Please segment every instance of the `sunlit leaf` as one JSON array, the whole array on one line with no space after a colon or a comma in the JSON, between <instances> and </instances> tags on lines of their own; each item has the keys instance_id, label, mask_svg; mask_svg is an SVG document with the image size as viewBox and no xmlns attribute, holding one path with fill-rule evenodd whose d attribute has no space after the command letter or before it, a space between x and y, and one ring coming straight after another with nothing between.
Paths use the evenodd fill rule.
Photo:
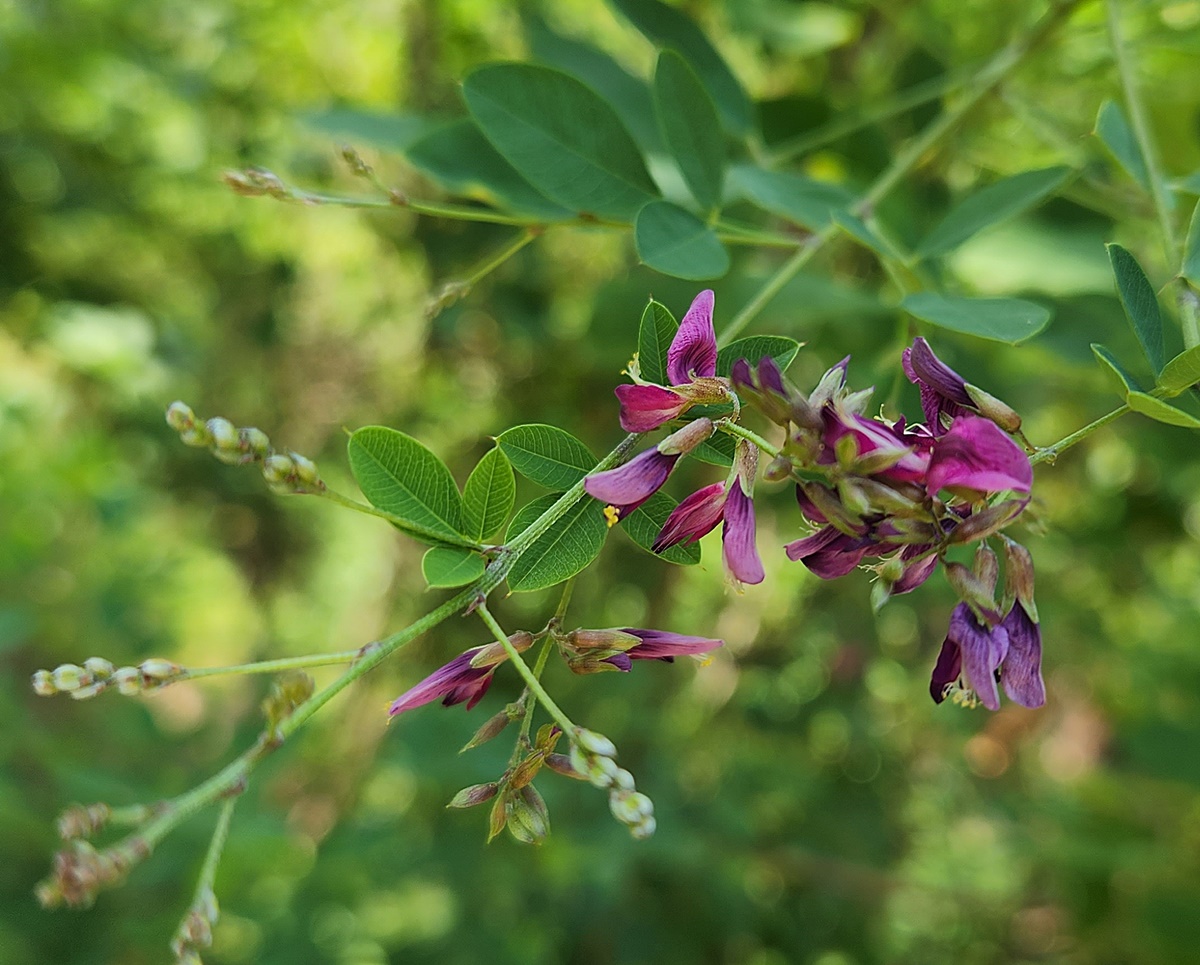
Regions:
<instances>
[{"instance_id":1,"label":"sunlit leaf","mask_svg":"<svg viewBox=\"0 0 1200 965\"><path fill-rule=\"evenodd\" d=\"M794 359L800 348L800 343L793 339L781 336L750 336L730 343L719 350L716 365L716 375L726 377L730 375L733 364L740 358L746 358L753 367L760 359L768 356L772 357L782 370L786 370Z\"/></svg>"},{"instance_id":2,"label":"sunlit leaf","mask_svg":"<svg viewBox=\"0 0 1200 965\"><path fill-rule=\"evenodd\" d=\"M660 303L651 299L644 310L639 327L638 346L638 358L641 378L646 381L664 385L668 384L666 370L668 350L678 328L678 323L668 309Z\"/></svg>"},{"instance_id":3,"label":"sunlit leaf","mask_svg":"<svg viewBox=\"0 0 1200 965\"><path fill-rule=\"evenodd\" d=\"M427 551L422 560L422 573L429 586L435 588L448 588L466 585L476 580L484 574L486 564L480 555L464 548L435 546Z\"/></svg>"},{"instance_id":4,"label":"sunlit leaf","mask_svg":"<svg viewBox=\"0 0 1200 965\"><path fill-rule=\"evenodd\" d=\"M631 220L640 207L659 193L645 168L640 152L611 105L576 78L550 68L530 64L504 63L480 67L467 76L462 88L472 115L487 139L537 190L573 211L605 217Z\"/></svg>"},{"instance_id":5,"label":"sunlit leaf","mask_svg":"<svg viewBox=\"0 0 1200 965\"><path fill-rule=\"evenodd\" d=\"M1167 363L1163 369L1157 381L1158 386L1171 395L1178 395L1186 389L1200 381L1200 346L1193 346Z\"/></svg>"},{"instance_id":6,"label":"sunlit leaf","mask_svg":"<svg viewBox=\"0 0 1200 965\"><path fill-rule=\"evenodd\" d=\"M1164 359L1163 324L1155 291L1138 262L1125 248L1110 243L1107 247L1121 302L1154 372L1159 373L1163 369Z\"/></svg>"},{"instance_id":7,"label":"sunlit leaf","mask_svg":"<svg viewBox=\"0 0 1200 965\"><path fill-rule=\"evenodd\" d=\"M1050 310L1038 304L1019 299L997 298L974 298L942 295L934 293L919 293L904 297L900 306L916 317L935 325L962 333L1012 344L1016 344L1037 334L1047 325L1051 317Z\"/></svg>"},{"instance_id":8,"label":"sunlit leaf","mask_svg":"<svg viewBox=\"0 0 1200 965\"><path fill-rule=\"evenodd\" d=\"M598 461L585 444L569 433L554 426L542 424L528 424L511 428L497 436L497 443L517 471L530 480L551 490L560 491L568 489L595 467Z\"/></svg>"},{"instance_id":9,"label":"sunlit leaf","mask_svg":"<svg viewBox=\"0 0 1200 965\"><path fill-rule=\"evenodd\" d=\"M703 210L709 211L720 206L725 164L725 144L715 106L696 74L682 56L670 49L660 53L654 77L654 102L666 145L679 168L692 195Z\"/></svg>"},{"instance_id":10,"label":"sunlit leaf","mask_svg":"<svg viewBox=\"0 0 1200 965\"><path fill-rule=\"evenodd\" d=\"M1192 429L1200 429L1200 420L1194 416L1146 393L1135 391L1128 394L1127 401L1131 409L1159 422L1175 426Z\"/></svg>"},{"instance_id":11,"label":"sunlit leaf","mask_svg":"<svg viewBox=\"0 0 1200 965\"><path fill-rule=\"evenodd\" d=\"M1097 343L1092 343L1091 348L1112 389L1120 398L1125 399L1131 391L1141 391L1140 387L1134 378L1105 346Z\"/></svg>"},{"instance_id":12,"label":"sunlit leaf","mask_svg":"<svg viewBox=\"0 0 1200 965\"><path fill-rule=\"evenodd\" d=\"M640 258L648 267L670 276L694 280L706 280L723 276L729 269L730 261L728 253L712 229L686 210L669 201L651 201L637 213L634 232L636 249Z\"/></svg>"},{"instance_id":13,"label":"sunlit leaf","mask_svg":"<svg viewBox=\"0 0 1200 965\"><path fill-rule=\"evenodd\" d=\"M497 447L486 453L470 474L463 489L464 525L469 535L474 539L482 541L491 537L501 529L512 511L516 494L515 476L509 460L501 448Z\"/></svg>"},{"instance_id":14,"label":"sunlit leaf","mask_svg":"<svg viewBox=\"0 0 1200 965\"><path fill-rule=\"evenodd\" d=\"M575 504L550 528L533 542L513 565L508 576L509 588L515 592L533 591L561 583L589 565L601 551L608 529L603 509L596 500L584 496ZM508 529L507 538L509 542L527 528L559 499L561 494L549 494L533 501L519 510Z\"/></svg>"}]
</instances>

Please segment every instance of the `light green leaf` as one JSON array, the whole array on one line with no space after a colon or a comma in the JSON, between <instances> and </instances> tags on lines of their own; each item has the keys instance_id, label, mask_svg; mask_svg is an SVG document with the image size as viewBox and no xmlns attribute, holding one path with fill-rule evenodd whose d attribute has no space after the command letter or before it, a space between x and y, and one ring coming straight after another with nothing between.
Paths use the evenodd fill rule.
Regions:
<instances>
[{"instance_id":1,"label":"light green leaf","mask_svg":"<svg viewBox=\"0 0 1200 965\"><path fill-rule=\"evenodd\" d=\"M464 513L464 525L470 537L481 541L491 537L501 529L511 513L515 501L516 491L515 479L511 463L503 451L498 446L485 454L468 477L463 493Z\"/></svg>"},{"instance_id":2,"label":"light green leaf","mask_svg":"<svg viewBox=\"0 0 1200 965\"><path fill-rule=\"evenodd\" d=\"M1200 288L1200 202L1198 202L1192 215L1185 243L1184 256L1180 274L1195 286Z\"/></svg>"},{"instance_id":3,"label":"light green leaf","mask_svg":"<svg viewBox=\"0 0 1200 965\"><path fill-rule=\"evenodd\" d=\"M472 115L487 139L535 189L572 211L631 221L640 206L658 194L637 147L612 107L578 79L552 69L531 64L503 63L476 68L464 81L464 94Z\"/></svg>"},{"instance_id":4,"label":"light green leaf","mask_svg":"<svg viewBox=\"0 0 1200 965\"><path fill-rule=\"evenodd\" d=\"M693 280L703 280L721 277L728 271L730 263L729 255L715 233L705 224L688 211L669 201L650 201L637 213L634 229L635 245L640 259L649 267L666 275Z\"/></svg>"},{"instance_id":5,"label":"light green leaf","mask_svg":"<svg viewBox=\"0 0 1200 965\"><path fill-rule=\"evenodd\" d=\"M860 244L883 258L888 258L901 262L907 261L896 248L863 220L849 211L835 210L832 214L832 221L847 234Z\"/></svg>"},{"instance_id":6,"label":"light green leaf","mask_svg":"<svg viewBox=\"0 0 1200 965\"><path fill-rule=\"evenodd\" d=\"M405 153L411 163L448 190L471 197L477 197L510 210L530 214L549 221L570 219L573 212L551 201L535 189L495 150L470 119L461 119L435 128L410 145Z\"/></svg>"},{"instance_id":7,"label":"light green leaf","mask_svg":"<svg viewBox=\"0 0 1200 965\"><path fill-rule=\"evenodd\" d=\"M735 442L732 437L724 433L717 433L692 452L691 456L706 463L723 467L727 467L732 464L735 448Z\"/></svg>"},{"instance_id":8,"label":"light green leaf","mask_svg":"<svg viewBox=\"0 0 1200 965\"><path fill-rule=\"evenodd\" d=\"M1068 167L1054 167L1038 170L1028 171L1002 179L970 195L950 210L942 220L918 245L915 253L921 257L940 255L952 250L980 231L1031 208L1062 185L1070 173Z\"/></svg>"},{"instance_id":9,"label":"light green leaf","mask_svg":"<svg viewBox=\"0 0 1200 965\"><path fill-rule=\"evenodd\" d=\"M441 123L441 119L401 114L392 114L347 108L334 108L327 110L304 112L299 115L299 120L308 128L322 135L351 141L356 146L366 145L390 151L403 152L414 142Z\"/></svg>"},{"instance_id":10,"label":"light green leaf","mask_svg":"<svg viewBox=\"0 0 1200 965\"><path fill-rule=\"evenodd\" d=\"M1200 381L1200 346L1192 346L1166 364L1157 381L1158 386L1172 396L1178 395L1186 389Z\"/></svg>"},{"instance_id":11,"label":"light green leaf","mask_svg":"<svg viewBox=\"0 0 1200 965\"><path fill-rule=\"evenodd\" d=\"M724 140L715 106L698 77L682 56L672 50L664 50L659 57L654 77L654 103L666 146L677 164L692 195L703 210L710 211L720 206L726 158Z\"/></svg>"},{"instance_id":12,"label":"light green leaf","mask_svg":"<svg viewBox=\"0 0 1200 965\"><path fill-rule=\"evenodd\" d=\"M562 491L571 487L595 467L598 461L586 445L564 430L546 424L528 424L510 428L497 437L497 442L516 470L530 480L551 490Z\"/></svg>"},{"instance_id":13,"label":"light green leaf","mask_svg":"<svg viewBox=\"0 0 1200 965\"><path fill-rule=\"evenodd\" d=\"M427 551L422 560L422 571L425 579L429 586L435 588L446 588L462 586L473 582L484 574L486 565L483 559L478 553L460 547L439 547L435 546Z\"/></svg>"},{"instance_id":14,"label":"light green leaf","mask_svg":"<svg viewBox=\"0 0 1200 965\"><path fill-rule=\"evenodd\" d=\"M649 87L644 81L630 74L613 59L598 49L575 38L562 35L552 30L539 18L532 18L527 24L527 33L532 54L540 62L575 76L610 103L644 152L663 153L662 136L655 117L653 101Z\"/></svg>"},{"instance_id":15,"label":"light green leaf","mask_svg":"<svg viewBox=\"0 0 1200 965\"><path fill-rule=\"evenodd\" d=\"M676 51L685 58L698 74L718 108L723 123L730 134L743 135L750 131L753 121L753 110L748 96L735 76L695 22L681 11L656 0L609 0L644 36L657 46Z\"/></svg>"},{"instance_id":16,"label":"light green leaf","mask_svg":"<svg viewBox=\"0 0 1200 965\"><path fill-rule=\"evenodd\" d=\"M1144 189L1148 189L1149 179L1147 166L1139 145L1121 107L1111 100L1104 100L1098 112L1093 133L1097 136L1126 172Z\"/></svg>"},{"instance_id":17,"label":"light green leaf","mask_svg":"<svg viewBox=\"0 0 1200 965\"><path fill-rule=\"evenodd\" d=\"M847 210L855 199L850 192L839 186L814 180L794 173L769 171L750 165L735 165L730 171L728 179L728 192L745 199L766 211L814 231L819 230L830 223L835 212Z\"/></svg>"},{"instance_id":18,"label":"light green leaf","mask_svg":"<svg viewBox=\"0 0 1200 965\"><path fill-rule=\"evenodd\" d=\"M668 309L660 303L651 299L643 313L639 327L638 346L638 356L640 375L643 380L661 385L668 385L666 370L669 347L678 329L678 323Z\"/></svg>"},{"instance_id":19,"label":"light green leaf","mask_svg":"<svg viewBox=\"0 0 1200 965\"><path fill-rule=\"evenodd\" d=\"M1051 317L1051 311L1040 305L1019 299L958 297L929 293L919 293L905 297L900 306L916 317L935 325L962 333L1012 344L1016 344L1037 334L1047 325Z\"/></svg>"},{"instance_id":20,"label":"light green leaf","mask_svg":"<svg viewBox=\"0 0 1200 965\"><path fill-rule=\"evenodd\" d=\"M1127 401L1131 409L1159 422L1175 426L1193 429L1200 429L1200 420L1188 413L1146 393L1134 391L1129 393Z\"/></svg>"},{"instance_id":21,"label":"light green leaf","mask_svg":"<svg viewBox=\"0 0 1200 965\"><path fill-rule=\"evenodd\" d=\"M514 592L527 592L555 585L568 579L589 565L601 551L608 529L602 506L592 498L583 498L573 506L548 530L535 540L515 562L508 574L509 587ZM518 511L509 527L507 537L510 542L556 502L562 494L549 494L531 502Z\"/></svg>"},{"instance_id":22,"label":"light green leaf","mask_svg":"<svg viewBox=\"0 0 1200 965\"><path fill-rule=\"evenodd\" d=\"M1125 248L1110 243L1107 247L1121 302L1155 374L1162 372L1164 361L1163 323L1155 291L1138 262Z\"/></svg>"},{"instance_id":23,"label":"light green leaf","mask_svg":"<svg viewBox=\"0 0 1200 965\"><path fill-rule=\"evenodd\" d=\"M740 358L746 358L753 367L763 357L772 356L783 372L791 364L799 350L800 343L790 338L779 336L750 336L730 343L719 350L716 365L716 376L729 377L734 362Z\"/></svg>"},{"instance_id":24,"label":"light green leaf","mask_svg":"<svg viewBox=\"0 0 1200 965\"><path fill-rule=\"evenodd\" d=\"M397 430L379 426L361 428L350 436L348 453L351 470L362 492L371 504L427 530L454 540L462 540L463 501L447 466L420 442Z\"/></svg>"},{"instance_id":25,"label":"light green leaf","mask_svg":"<svg viewBox=\"0 0 1200 965\"><path fill-rule=\"evenodd\" d=\"M1113 391L1122 399L1126 399L1131 391L1142 391L1136 381L1106 347L1097 343L1092 343L1091 348Z\"/></svg>"},{"instance_id":26,"label":"light green leaf","mask_svg":"<svg viewBox=\"0 0 1200 965\"><path fill-rule=\"evenodd\" d=\"M660 490L627 517L620 519L620 526L637 545L649 552L653 553L651 547L669 516L677 505L677 501ZM700 561L701 553L699 544L692 544L673 546L661 554L654 554L659 558L681 565L694 565Z\"/></svg>"}]
</instances>

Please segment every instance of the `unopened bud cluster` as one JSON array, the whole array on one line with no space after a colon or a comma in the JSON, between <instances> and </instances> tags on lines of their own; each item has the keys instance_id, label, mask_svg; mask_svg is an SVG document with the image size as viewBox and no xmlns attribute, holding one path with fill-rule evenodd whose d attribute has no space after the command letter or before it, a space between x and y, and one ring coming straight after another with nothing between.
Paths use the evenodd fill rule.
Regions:
<instances>
[{"instance_id":1,"label":"unopened bud cluster","mask_svg":"<svg viewBox=\"0 0 1200 965\"><path fill-rule=\"evenodd\" d=\"M218 460L231 465L259 464L264 478L272 491L281 494L311 494L323 492L325 487L316 466L310 459L291 450L278 451L273 448L266 434L254 427L236 427L226 418L216 417L203 421L198 420L191 408L179 400L168 406L165 419L186 445L209 449Z\"/></svg>"},{"instance_id":2,"label":"unopened bud cluster","mask_svg":"<svg viewBox=\"0 0 1200 965\"><path fill-rule=\"evenodd\" d=\"M630 828L632 836L640 841L654 835L656 827L652 801L648 796L636 790L633 774L617 765L615 745L608 738L583 728L576 728L569 757L572 770L596 787L608 790L610 809L616 819Z\"/></svg>"},{"instance_id":3,"label":"unopened bud cluster","mask_svg":"<svg viewBox=\"0 0 1200 965\"><path fill-rule=\"evenodd\" d=\"M212 887L204 887L184 917L171 942L171 949L176 959L177 965L202 965L199 950L211 946L213 929L219 917L219 906Z\"/></svg>"},{"instance_id":4,"label":"unopened bud cluster","mask_svg":"<svg viewBox=\"0 0 1200 965\"><path fill-rule=\"evenodd\" d=\"M132 866L147 856L150 850L145 842L135 840L129 845L100 850L85 841L74 840L56 854L50 876L38 884L35 894L42 905L49 908L64 904L73 907L89 907L102 889L120 884Z\"/></svg>"},{"instance_id":5,"label":"unopened bud cluster","mask_svg":"<svg viewBox=\"0 0 1200 965\"><path fill-rule=\"evenodd\" d=\"M52 670L39 669L32 675L31 684L35 694L46 697L65 693L78 700L90 698L107 689L114 688L127 697L152 691L175 681L186 675L185 668L162 658L149 658L138 665L117 668L105 658L93 657L85 661L83 665L63 664Z\"/></svg>"}]
</instances>

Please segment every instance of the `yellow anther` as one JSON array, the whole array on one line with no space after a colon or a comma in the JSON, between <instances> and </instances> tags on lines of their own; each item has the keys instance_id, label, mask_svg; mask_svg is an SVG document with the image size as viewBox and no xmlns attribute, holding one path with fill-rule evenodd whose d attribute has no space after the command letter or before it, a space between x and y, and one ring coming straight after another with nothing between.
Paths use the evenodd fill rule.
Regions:
<instances>
[{"instance_id":1,"label":"yellow anther","mask_svg":"<svg viewBox=\"0 0 1200 965\"><path fill-rule=\"evenodd\" d=\"M607 505L603 511L609 529L619 523L620 511L615 505Z\"/></svg>"}]
</instances>

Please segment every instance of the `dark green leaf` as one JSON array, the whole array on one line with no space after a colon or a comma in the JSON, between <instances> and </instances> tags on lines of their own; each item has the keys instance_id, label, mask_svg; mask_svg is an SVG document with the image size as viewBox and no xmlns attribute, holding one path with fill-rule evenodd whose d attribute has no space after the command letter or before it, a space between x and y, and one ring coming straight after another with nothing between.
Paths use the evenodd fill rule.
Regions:
<instances>
[{"instance_id":1,"label":"dark green leaf","mask_svg":"<svg viewBox=\"0 0 1200 965\"><path fill-rule=\"evenodd\" d=\"M732 134L743 135L751 130L753 115L750 100L735 76L695 22L684 13L657 0L609 0L644 36L657 46L677 51L687 60L700 77L717 107L724 125Z\"/></svg>"},{"instance_id":2,"label":"dark green leaf","mask_svg":"<svg viewBox=\"0 0 1200 965\"><path fill-rule=\"evenodd\" d=\"M483 575L486 565L483 559L479 554L463 548L455 547L432 547L425 554L422 560L422 572L427 583L433 588L447 588L461 586L471 583Z\"/></svg>"},{"instance_id":3,"label":"dark green leaf","mask_svg":"<svg viewBox=\"0 0 1200 965\"><path fill-rule=\"evenodd\" d=\"M594 560L602 548L608 527L600 503L589 497L584 497L567 511L552 527L535 540L513 565L508 576L509 588L515 592L527 592L555 585L578 573ZM507 538L509 542L527 528L559 499L561 494L549 494L531 502L517 513L509 527Z\"/></svg>"},{"instance_id":4,"label":"dark green leaf","mask_svg":"<svg viewBox=\"0 0 1200 965\"><path fill-rule=\"evenodd\" d=\"M1002 179L967 197L948 212L942 220L917 246L916 255L926 257L943 254L955 248L981 230L1018 214L1032 207L1063 184L1071 170L1065 167L1053 167L1039 170L1028 171Z\"/></svg>"},{"instance_id":5,"label":"dark green leaf","mask_svg":"<svg viewBox=\"0 0 1200 965\"><path fill-rule=\"evenodd\" d=\"M1154 289L1134 256L1118 244L1109 244L1107 247L1121 302L1155 374L1162 371L1164 360L1163 326L1160 309Z\"/></svg>"},{"instance_id":6,"label":"dark green leaf","mask_svg":"<svg viewBox=\"0 0 1200 965\"><path fill-rule=\"evenodd\" d=\"M703 280L721 277L727 272L730 264L729 255L712 229L686 210L669 201L651 201L638 212L634 228L635 244L639 257L647 266L666 275L693 280Z\"/></svg>"},{"instance_id":7,"label":"dark green leaf","mask_svg":"<svg viewBox=\"0 0 1200 965\"><path fill-rule=\"evenodd\" d=\"M725 166L725 147L716 108L698 77L682 56L670 49L660 53L654 77L654 100L659 122L667 148L677 164L692 195L703 210L710 211L720 206Z\"/></svg>"},{"instance_id":8,"label":"dark green leaf","mask_svg":"<svg viewBox=\"0 0 1200 965\"><path fill-rule=\"evenodd\" d=\"M649 552L653 552L651 548L668 517L677 505L676 500L661 491L656 493L629 516L620 519L620 526L635 543ZM656 554L659 558L681 565L694 565L700 561L701 553L699 544L692 544L673 546L661 554Z\"/></svg>"},{"instance_id":9,"label":"dark green leaf","mask_svg":"<svg viewBox=\"0 0 1200 965\"><path fill-rule=\"evenodd\" d=\"M1146 393L1135 391L1129 393L1127 401L1131 409L1156 421L1175 426L1193 429L1200 429L1200 420L1188 413Z\"/></svg>"},{"instance_id":10,"label":"dark green leaf","mask_svg":"<svg viewBox=\"0 0 1200 965\"><path fill-rule=\"evenodd\" d=\"M1099 109L1093 133L1097 136L1126 172L1141 186L1148 189L1149 177L1145 160L1134 134L1121 107L1111 100L1105 100Z\"/></svg>"},{"instance_id":11,"label":"dark green leaf","mask_svg":"<svg viewBox=\"0 0 1200 965\"><path fill-rule=\"evenodd\" d=\"M553 426L542 424L526 424L506 430L497 438L497 442L516 470L530 480L551 490L561 491L569 488L581 479L596 466L598 460L584 444L568 432Z\"/></svg>"},{"instance_id":12,"label":"dark green leaf","mask_svg":"<svg viewBox=\"0 0 1200 965\"><path fill-rule=\"evenodd\" d=\"M334 108L329 110L306 112L299 115L300 121L307 127L321 134L350 141L356 146L366 145L390 151L403 152L413 143L439 124L443 120L412 115L391 114L346 108Z\"/></svg>"},{"instance_id":13,"label":"dark green leaf","mask_svg":"<svg viewBox=\"0 0 1200 965\"><path fill-rule=\"evenodd\" d=\"M901 303L902 308L918 318L938 326L962 333L1012 344L1016 344L1037 334L1047 325L1052 313L1043 306L1019 299L958 297L929 293L919 293L905 297Z\"/></svg>"},{"instance_id":14,"label":"dark green leaf","mask_svg":"<svg viewBox=\"0 0 1200 965\"><path fill-rule=\"evenodd\" d=\"M511 513L515 501L516 487L513 469L505 453L498 447L487 452L468 477L463 493L464 513L464 525L470 537L481 541L491 537L501 529Z\"/></svg>"},{"instance_id":15,"label":"dark green leaf","mask_svg":"<svg viewBox=\"0 0 1200 965\"><path fill-rule=\"evenodd\" d=\"M405 153L412 164L450 191L484 200L512 210L530 214L546 220L565 220L573 217L573 212L551 201L535 189L495 150L470 119L460 119L434 129L410 145Z\"/></svg>"},{"instance_id":16,"label":"dark green leaf","mask_svg":"<svg viewBox=\"0 0 1200 965\"><path fill-rule=\"evenodd\" d=\"M464 95L476 123L493 146L540 192L573 211L605 217L631 220L640 207L658 194L635 143L611 106L576 78L552 69L535 65L510 63L484 66L472 72L464 81Z\"/></svg>"},{"instance_id":17,"label":"dark green leaf","mask_svg":"<svg viewBox=\"0 0 1200 965\"><path fill-rule=\"evenodd\" d=\"M643 313L639 327L638 346L638 356L640 376L643 380L661 385L668 385L666 371L668 350L678 328L678 323L668 309L660 303L651 299Z\"/></svg>"},{"instance_id":18,"label":"dark green leaf","mask_svg":"<svg viewBox=\"0 0 1200 965\"><path fill-rule=\"evenodd\" d=\"M1092 343L1091 348L1113 391L1122 399L1126 399L1131 391L1142 391L1136 381L1106 347L1097 343Z\"/></svg>"},{"instance_id":19,"label":"dark green leaf","mask_svg":"<svg viewBox=\"0 0 1200 965\"><path fill-rule=\"evenodd\" d=\"M875 230L859 217L848 211L836 210L832 212L832 221L857 242L881 257L905 262L904 256Z\"/></svg>"},{"instance_id":20,"label":"dark green leaf","mask_svg":"<svg viewBox=\"0 0 1200 965\"><path fill-rule=\"evenodd\" d=\"M746 358L752 366L767 355L773 358L784 372L794 359L800 348L800 343L790 338L779 336L751 336L734 341L719 350L716 365L716 375L729 378L734 362L740 358Z\"/></svg>"},{"instance_id":21,"label":"dark green leaf","mask_svg":"<svg viewBox=\"0 0 1200 965\"><path fill-rule=\"evenodd\" d=\"M1178 395L1186 389L1200 381L1200 346L1194 346L1168 362L1159 376L1157 384L1171 396Z\"/></svg>"},{"instance_id":22,"label":"dark green leaf","mask_svg":"<svg viewBox=\"0 0 1200 965\"><path fill-rule=\"evenodd\" d=\"M351 435L348 445L350 468L361 490L371 504L425 529L450 538L462 539L462 500L452 476L443 462L420 442L397 430L379 426L361 428Z\"/></svg>"},{"instance_id":23,"label":"dark green leaf","mask_svg":"<svg viewBox=\"0 0 1200 965\"><path fill-rule=\"evenodd\" d=\"M853 195L839 186L814 180L794 173L770 171L749 165L736 165L729 172L728 185L730 193L744 198L764 210L814 231L827 226L837 211L845 211L854 201Z\"/></svg>"},{"instance_id":24,"label":"dark green leaf","mask_svg":"<svg viewBox=\"0 0 1200 965\"><path fill-rule=\"evenodd\" d=\"M610 103L643 151L663 153L662 135L655 118L652 96L647 83L629 73L609 56L596 48L577 39L564 36L552 30L540 18L528 22L527 31L532 54L537 60L577 77Z\"/></svg>"},{"instance_id":25,"label":"dark green leaf","mask_svg":"<svg viewBox=\"0 0 1200 965\"><path fill-rule=\"evenodd\" d=\"M1179 273L1195 286L1200 288L1200 202L1198 202L1193 212L1186 238L1183 262Z\"/></svg>"},{"instance_id":26,"label":"dark green leaf","mask_svg":"<svg viewBox=\"0 0 1200 965\"><path fill-rule=\"evenodd\" d=\"M706 463L723 467L727 467L732 464L735 447L734 438L724 433L717 433L691 453L692 457Z\"/></svg>"}]
</instances>

